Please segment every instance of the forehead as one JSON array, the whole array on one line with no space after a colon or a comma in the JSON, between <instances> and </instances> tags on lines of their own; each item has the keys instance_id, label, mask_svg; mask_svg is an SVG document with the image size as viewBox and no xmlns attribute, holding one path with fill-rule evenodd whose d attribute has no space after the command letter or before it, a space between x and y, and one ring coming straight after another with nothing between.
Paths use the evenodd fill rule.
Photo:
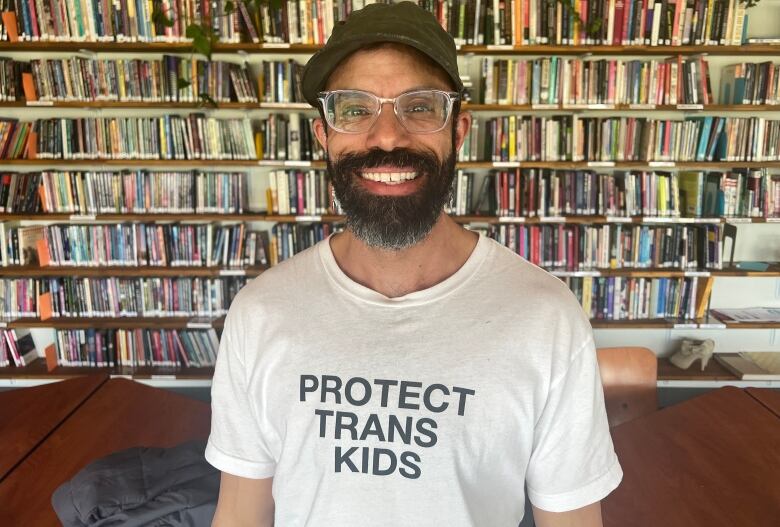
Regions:
<instances>
[{"instance_id":1,"label":"forehead","mask_svg":"<svg viewBox=\"0 0 780 527\"><path fill-rule=\"evenodd\" d=\"M326 90L343 89L357 89L369 91L381 96L392 96L411 89L424 88L432 88L446 90L452 90L451 82L445 71L422 53L408 46L388 43L355 52L342 61L330 76L326 85Z\"/></svg>"}]
</instances>

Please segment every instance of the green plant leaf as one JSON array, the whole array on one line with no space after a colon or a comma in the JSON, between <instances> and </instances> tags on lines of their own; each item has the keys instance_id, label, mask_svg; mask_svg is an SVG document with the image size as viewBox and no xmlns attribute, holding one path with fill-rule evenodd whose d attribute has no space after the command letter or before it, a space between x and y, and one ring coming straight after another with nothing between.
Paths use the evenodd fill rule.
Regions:
<instances>
[{"instance_id":1,"label":"green plant leaf","mask_svg":"<svg viewBox=\"0 0 780 527\"><path fill-rule=\"evenodd\" d=\"M187 38L194 39L199 37L203 37L205 35L203 26L199 24L189 24L185 30L185 35Z\"/></svg>"},{"instance_id":2,"label":"green plant leaf","mask_svg":"<svg viewBox=\"0 0 780 527\"><path fill-rule=\"evenodd\" d=\"M234 2L233 2L229 0L224 4L224 14L227 15L231 14L231 13L235 12L236 8Z\"/></svg>"},{"instance_id":3,"label":"green plant leaf","mask_svg":"<svg viewBox=\"0 0 780 527\"><path fill-rule=\"evenodd\" d=\"M192 43L193 51L203 55L210 59L212 54L213 44L218 40L211 28L203 26L199 24L191 24L186 27L185 34L186 37L192 39Z\"/></svg>"},{"instance_id":4,"label":"green plant leaf","mask_svg":"<svg viewBox=\"0 0 780 527\"><path fill-rule=\"evenodd\" d=\"M152 14L152 21L157 24L161 25L165 27L173 27L175 23L173 20L168 18L164 12L155 7Z\"/></svg>"},{"instance_id":5,"label":"green plant leaf","mask_svg":"<svg viewBox=\"0 0 780 527\"><path fill-rule=\"evenodd\" d=\"M594 37L598 36L603 24L603 19L598 18L587 24L587 32L590 36Z\"/></svg>"},{"instance_id":6,"label":"green plant leaf","mask_svg":"<svg viewBox=\"0 0 780 527\"><path fill-rule=\"evenodd\" d=\"M190 85L191 87L191 82L185 79L181 78L177 79L177 90L187 89Z\"/></svg>"}]
</instances>

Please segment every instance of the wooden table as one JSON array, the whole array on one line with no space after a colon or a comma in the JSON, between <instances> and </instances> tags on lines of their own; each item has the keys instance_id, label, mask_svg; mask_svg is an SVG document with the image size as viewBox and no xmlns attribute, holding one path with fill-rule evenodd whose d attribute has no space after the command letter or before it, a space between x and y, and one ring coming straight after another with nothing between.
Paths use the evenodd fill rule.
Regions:
<instances>
[{"instance_id":1,"label":"wooden table","mask_svg":"<svg viewBox=\"0 0 780 527\"><path fill-rule=\"evenodd\" d=\"M169 392L124 379L108 379L104 377L87 380L81 378L36 388L22 389L0 394L0 409L4 408L7 395L19 401L12 423L25 423L25 417L34 423L28 428L36 430L26 445L30 445L47 425L50 429L32 450L27 447L15 449L16 453L6 459L4 451L0 467L12 466L11 471L0 478L0 526L54 526L59 524L50 502L53 491L89 463L110 453L136 446L169 447L191 439L207 439L210 425L210 408L208 404ZM36 412L47 405L59 412L50 412L60 417L40 419ZM36 402L31 409L25 404L27 392L35 392ZM4 425L0 437L1 451L9 446L3 440L7 432ZM89 383L98 384L85 398ZM47 389L51 397L41 398Z\"/></svg>"},{"instance_id":2,"label":"wooden table","mask_svg":"<svg viewBox=\"0 0 780 527\"><path fill-rule=\"evenodd\" d=\"M771 411L780 418L780 391L775 390L752 388L747 388L745 391L761 404Z\"/></svg>"},{"instance_id":3,"label":"wooden table","mask_svg":"<svg viewBox=\"0 0 780 527\"><path fill-rule=\"evenodd\" d=\"M624 472L624 478L620 486L601 503L605 527L734 527L739 526L762 527L776 527L780 518L780 422L779 405L771 409L771 405L780 403L780 397L769 390L724 387L611 429L613 441Z\"/></svg>"},{"instance_id":4,"label":"wooden table","mask_svg":"<svg viewBox=\"0 0 780 527\"><path fill-rule=\"evenodd\" d=\"M104 383L108 380L108 374L97 374L25 389L12 390L0 393L0 449L0 482L57 427Z\"/></svg>"}]
</instances>

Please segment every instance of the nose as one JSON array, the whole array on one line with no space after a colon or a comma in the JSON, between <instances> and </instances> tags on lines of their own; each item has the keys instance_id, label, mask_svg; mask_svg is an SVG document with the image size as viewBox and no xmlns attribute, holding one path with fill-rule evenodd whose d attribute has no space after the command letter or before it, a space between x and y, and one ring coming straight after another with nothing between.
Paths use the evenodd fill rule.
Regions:
<instances>
[{"instance_id":1,"label":"nose","mask_svg":"<svg viewBox=\"0 0 780 527\"><path fill-rule=\"evenodd\" d=\"M410 142L410 138L409 134L397 119L391 102L383 102L380 114L371 129L367 132L366 143L366 148L379 148L386 151L391 151L396 148L404 147L408 147Z\"/></svg>"}]
</instances>

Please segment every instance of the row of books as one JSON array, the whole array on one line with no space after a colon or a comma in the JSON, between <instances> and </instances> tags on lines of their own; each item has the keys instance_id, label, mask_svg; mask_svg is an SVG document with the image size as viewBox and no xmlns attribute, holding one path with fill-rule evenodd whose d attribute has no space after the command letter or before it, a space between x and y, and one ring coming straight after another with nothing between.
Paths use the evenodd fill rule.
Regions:
<instances>
[{"instance_id":1,"label":"row of books","mask_svg":"<svg viewBox=\"0 0 780 527\"><path fill-rule=\"evenodd\" d=\"M306 102L302 92L301 79L304 65L293 59L288 59L284 61L261 61L258 79L258 86L260 94L260 101L264 103L301 103Z\"/></svg>"},{"instance_id":2,"label":"row of books","mask_svg":"<svg viewBox=\"0 0 780 527\"><path fill-rule=\"evenodd\" d=\"M418 5L432 12L443 27L462 45L515 45L540 44L571 45L594 44L619 45L645 45L740 44L744 40L747 29L746 4L728 0L646 1L619 0L581 1L569 4L548 0L417 0ZM280 8L263 9L252 38L261 38L266 42L281 42L317 44L324 43L335 21L341 20L352 10L374 2L370 0L319 0L315 2L281 1Z\"/></svg>"},{"instance_id":3,"label":"row of books","mask_svg":"<svg viewBox=\"0 0 780 527\"><path fill-rule=\"evenodd\" d=\"M23 93L27 101L94 101L209 102L280 103L305 102L301 94L300 77L303 65L292 59L284 61L261 61L256 86L253 73L246 64L210 61L164 54L159 60L127 59L98 59L79 57L56 59L33 59L29 63L0 58L0 100L17 101ZM577 105L614 104L643 105L713 104L708 61L701 57L685 58L679 56L662 60L587 59L551 56L530 60L487 57L481 59L480 93L479 102L489 104ZM768 62L727 65L721 71L720 104L778 104L779 65Z\"/></svg>"},{"instance_id":4,"label":"row of books","mask_svg":"<svg viewBox=\"0 0 780 527\"><path fill-rule=\"evenodd\" d=\"M23 94L19 85L18 63L11 59L0 58L0 101L14 101Z\"/></svg>"},{"instance_id":5,"label":"row of books","mask_svg":"<svg viewBox=\"0 0 780 527\"><path fill-rule=\"evenodd\" d=\"M679 56L663 60L643 60L587 59L552 56L530 60L512 59L483 58L481 62L481 89L480 102L487 104L577 105L614 104L640 105L712 104L714 100L711 88L707 61L701 57L685 58Z\"/></svg>"},{"instance_id":6,"label":"row of books","mask_svg":"<svg viewBox=\"0 0 780 527\"><path fill-rule=\"evenodd\" d=\"M171 317L175 316L206 317L218 317L226 314L230 303L238 291L246 282L245 277L207 278L120 278L116 277L96 278L55 277L30 279L0 279L0 300L3 313L10 318L47 315L57 318L74 317Z\"/></svg>"},{"instance_id":7,"label":"row of books","mask_svg":"<svg viewBox=\"0 0 780 527\"><path fill-rule=\"evenodd\" d=\"M23 367L28 365L37 358L37 351L30 331L26 329L0 329L0 367L7 367L11 365L18 367Z\"/></svg>"},{"instance_id":8,"label":"row of books","mask_svg":"<svg viewBox=\"0 0 780 527\"><path fill-rule=\"evenodd\" d=\"M673 172L655 171L639 171L600 173L585 170L515 169L511 170L495 170L482 177L478 192L474 192L476 175L462 170L457 173L451 211L455 214L490 214L498 216L547 217L585 215L667 217L780 217L780 175L770 174L767 169L745 169L722 172L688 171Z\"/></svg>"},{"instance_id":9,"label":"row of books","mask_svg":"<svg viewBox=\"0 0 780 527\"><path fill-rule=\"evenodd\" d=\"M734 65L728 65L721 69L720 98L722 104L778 104L780 100L780 65L769 62L759 63L742 63Z\"/></svg>"},{"instance_id":10,"label":"row of books","mask_svg":"<svg viewBox=\"0 0 780 527\"><path fill-rule=\"evenodd\" d=\"M462 162L467 162L478 161L480 158L480 153L482 144L479 139L480 135L480 129L483 125L478 119L474 118L470 128L465 135L463 144L457 154L457 161Z\"/></svg>"},{"instance_id":11,"label":"row of books","mask_svg":"<svg viewBox=\"0 0 780 527\"><path fill-rule=\"evenodd\" d=\"M639 0L595 0L566 3L553 0L519 0L515 1L465 0L442 1L438 0L419 0L420 4L437 14L439 21L461 44L512 45L538 44L571 45L593 44L614 45L644 45L739 44L744 40L747 29L746 4L728 0L665 0L656 2Z\"/></svg>"},{"instance_id":12,"label":"row of books","mask_svg":"<svg viewBox=\"0 0 780 527\"><path fill-rule=\"evenodd\" d=\"M670 120L629 117L585 118L575 115L553 116L511 116L488 119L483 128L485 132L485 158L494 161L669 161L693 162L714 161L774 161L780 159L780 120L771 120L760 117L693 117L682 120Z\"/></svg>"},{"instance_id":13,"label":"row of books","mask_svg":"<svg viewBox=\"0 0 780 527\"><path fill-rule=\"evenodd\" d=\"M31 123L8 119L0 121L0 158L8 159L19 158L23 150L27 150L27 157L36 157L46 159L212 159L237 160L256 159L255 147L251 122L248 118L228 119L219 119L201 114L194 113L186 116L168 115L157 117L106 117L43 119L34 121L35 135L30 139L26 149L9 149L12 142L20 140L26 144ZM16 132L25 125L25 132ZM30 155L30 148L34 149L34 155Z\"/></svg>"},{"instance_id":14,"label":"row of books","mask_svg":"<svg viewBox=\"0 0 780 527\"><path fill-rule=\"evenodd\" d=\"M700 285L697 277L683 278L591 277L565 277L564 280L580 302L585 312L591 319L602 320L635 320L662 319L691 320L696 318L697 289L704 286Z\"/></svg>"},{"instance_id":15,"label":"row of books","mask_svg":"<svg viewBox=\"0 0 780 527\"><path fill-rule=\"evenodd\" d=\"M705 44L740 44L745 38L747 26L746 4L732 0L698 0L653 2L640 0L607 0L560 3L553 0L418 0L417 4L433 13L444 28L461 44L498 45L553 44L672 45ZM3 38L27 40L121 41L181 41L186 39L188 25L195 23L203 24L223 42L252 42L322 44L327 40L335 23L375 0L284 0L272 2L173 0L169 2L79 2L75 0L58 0L53 4L31 0L4 0L5 10L12 12L4 18Z\"/></svg>"},{"instance_id":16,"label":"row of books","mask_svg":"<svg viewBox=\"0 0 780 527\"><path fill-rule=\"evenodd\" d=\"M170 55L163 55L161 59L154 60L134 59L99 59L78 57L42 59L34 59L27 63L16 63L19 77L11 80L22 84L22 91L27 101L132 101L157 102L198 102L204 100L217 103L234 101L248 103L258 103L257 90L251 73L246 65L227 62L199 60L195 58Z\"/></svg>"},{"instance_id":17,"label":"row of books","mask_svg":"<svg viewBox=\"0 0 780 527\"><path fill-rule=\"evenodd\" d=\"M250 231L245 223L231 225L166 223L162 224L131 223L127 224L60 224L10 227L0 223L0 265L5 266L13 265L50 266L128 266L134 267L153 266L239 267L267 265L268 234L264 231Z\"/></svg>"},{"instance_id":18,"label":"row of books","mask_svg":"<svg viewBox=\"0 0 780 527\"><path fill-rule=\"evenodd\" d=\"M484 176L458 169L453 185L453 198L447 211L452 214L539 217L588 215L666 217L780 217L780 175L770 173L768 169L737 169L729 171L619 171L603 174L590 170L517 169L492 170ZM24 173L0 173L0 212L25 213L68 213L80 215L139 213L241 213L247 211L248 195L247 174L196 171L164 172L139 170L98 172L52 171ZM270 170L265 194L267 214L304 215L342 214L324 170Z\"/></svg>"},{"instance_id":19,"label":"row of books","mask_svg":"<svg viewBox=\"0 0 780 527\"><path fill-rule=\"evenodd\" d=\"M582 117L575 115L529 116L510 115L475 124L472 131L484 130L484 154L479 158L498 161L780 161L780 121L756 117L692 117L684 120L652 119L629 117ZM216 119L202 115L147 117L119 117L44 119L32 123L10 119L0 120L0 158L15 159L23 156L50 159L205 159L244 160L257 158L272 160L321 160L325 153L314 138L311 125L313 119L292 113L287 115L273 114L260 122L260 131L254 136L250 119ZM466 152L473 153L474 135Z\"/></svg>"},{"instance_id":20,"label":"row of books","mask_svg":"<svg viewBox=\"0 0 780 527\"><path fill-rule=\"evenodd\" d=\"M313 123L316 117L310 117L297 112L292 112L287 114L270 114L259 122L259 130L255 136L255 146L259 159L270 160L322 160L326 158L324 150L316 139L313 130Z\"/></svg>"},{"instance_id":21,"label":"row of books","mask_svg":"<svg viewBox=\"0 0 780 527\"><path fill-rule=\"evenodd\" d=\"M214 329L202 330L188 330L142 329L97 329L57 330L55 338L58 366L98 367L142 367L146 366L169 367L209 367L214 366L218 349L219 339Z\"/></svg>"},{"instance_id":22,"label":"row of books","mask_svg":"<svg viewBox=\"0 0 780 527\"><path fill-rule=\"evenodd\" d=\"M191 0L174 0L169 2L130 0L125 2L62 0L47 2L32 0L3 0L4 11L2 36L3 40L44 41L117 41L121 42L140 41L144 42L159 41L169 42L183 40L188 25L220 16L224 13L225 0L216 3ZM222 9L214 12L213 8Z\"/></svg>"},{"instance_id":23,"label":"row of books","mask_svg":"<svg viewBox=\"0 0 780 527\"><path fill-rule=\"evenodd\" d=\"M592 319L617 320L637 320L673 317L691 319L695 318L697 278L644 278L612 276L608 277L564 277L564 280L577 297L586 312ZM107 283L99 284L97 280L90 280L91 284L80 287L74 282L67 294L89 294L91 287L111 295L111 285ZM7 281L0 281L0 291L8 292L9 287ZM154 310L149 310L144 316L158 316ZM178 292L186 289L186 283L180 283ZM27 302L33 302L32 297L27 297ZM173 282L178 279L165 279ZM217 314L212 311L209 316ZM0 298L7 300L5 295Z\"/></svg>"},{"instance_id":24,"label":"row of books","mask_svg":"<svg viewBox=\"0 0 780 527\"><path fill-rule=\"evenodd\" d=\"M14 100L23 92L27 101L91 101L208 102L280 103L303 102L299 77L304 66L292 59L285 61L264 61L260 63L256 86L248 65L217 61L210 62L187 57L164 55L160 60L71 58L63 59L35 59L28 63L0 59L0 78L5 77L7 81L0 89L0 100ZM487 104L581 105L608 104L662 105L715 103L711 87L708 62L703 57L687 58L679 56L663 60L584 59L552 56L532 60L481 58L481 102ZM770 62L725 65L721 75L720 104L778 104L778 66ZM32 83L25 86L25 74L29 70Z\"/></svg>"},{"instance_id":25,"label":"row of books","mask_svg":"<svg viewBox=\"0 0 780 527\"><path fill-rule=\"evenodd\" d=\"M272 226L269 244L269 264L274 265L295 255L325 239L333 233L341 230L341 226L335 226L329 223L295 224L280 223Z\"/></svg>"},{"instance_id":26,"label":"row of books","mask_svg":"<svg viewBox=\"0 0 780 527\"><path fill-rule=\"evenodd\" d=\"M269 214L294 215L318 215L332 213L341 213L334 196L332 185L327 179L323 171L309 170L273 170L268 173L268 186L266 192L266 209Z\"/></svg>"},{"instance_id":27,"label":"row of books","mask_svg":"<svg viewBox=\"0 0 780 527\"><path fill-rule=\"evenodd\" d=\"M725 173L696 171L680 173L679 185L681 196L681 205L686 216L762 217L771 218L780 217L780 176L768 174L765 168L757 170L737 170Z\"/></svg>"},{"instance_id":28,"label":"row of books","mask_svg":"<svg viewBox=\"0 0 780 527\"><path fill-rule=\"evenodd\" d=\"M532 263L550 270L573 271L626 268L634 269L658 268L687 270L706 269L718 269L722 267L722 252L721 229L720 225L671 225L659 226L637 225L568 225L564 224L546 225L509 225L489 226L487 234Z\"/></svg>"},{"instance_id":29,"label":"row of books","mask_svg":"<svg viewBox=\"0 0 780 527\"><path fill-rule=\"evenodd\" d=\"M637 225L567 225L561 224L527 225L502 224L476 229L495 239L513 251L535 264L550 270L575 271L617 268L639 269L656 268L690 270L722 268L722 231L720 225L679 225L659 226ZM274 265L313 245L333 232L333 227L328 224L276 224L272 230L270 244L270 263Z\"/></svg>"},{"instance_id":30,"label":"row of books","mask_svg":"<svg viewBox=\"0 0 780 527\"><path fill-rule=\"evenodd\" d=\"M36 212L69 213L88 215L111 213L201 213L239 214L248 210L248 189L247 172L161 171L136 170L132 171L48 171L28 173L0 173L0 212Z\"/></svg>"}]
</instances>

